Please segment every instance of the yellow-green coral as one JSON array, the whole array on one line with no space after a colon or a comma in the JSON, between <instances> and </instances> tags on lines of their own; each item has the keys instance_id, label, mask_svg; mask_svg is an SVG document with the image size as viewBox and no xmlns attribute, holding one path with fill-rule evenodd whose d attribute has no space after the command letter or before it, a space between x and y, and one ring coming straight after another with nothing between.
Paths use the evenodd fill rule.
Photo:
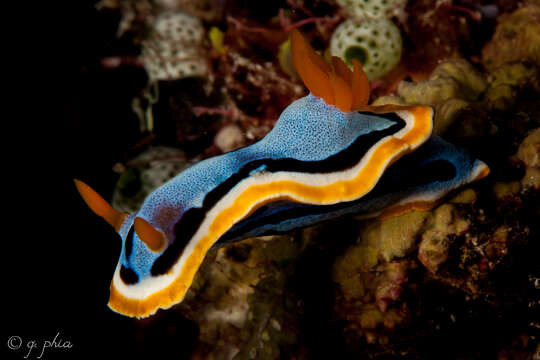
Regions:
<instances>
[{"instance_id":1,"label":"yellow-green coral","mask_svg":"<svg viewBox=\"0 0 540 360\"><path fill-rule=\"evenodd\" d=\"M500 110L505 110L514 104L517 97L522 89L527 86L535 89L540 92L540 67L526 65L523 63L512 63L502 65L490 74L488 78L489 86L484 96L487 103L490 107Z\"/></svg>"},{"instance_id":2,"label":"yellow-green coral","mask_svg":"<svg viewBox=\"0 0 540 360\"><path fill-rule=\"evenodd\" d=\"M500 181L502 182L496 182L493 186L493 191L496 198L500 200L501 199L508 196L514 196L518 194L520 190L520 183L517 181L504 182Z\"/></svg>"},{"instance_id":3,"label":"yellow-green coral","mask_svg":"<svg viewBox=\"0 0 540 360\"><path fill-rule=\"evenodd\" d=\"M425 104L436 105L442 103L448 99L457 98L469 101L476 100L485 89L487 85L483 75L476 70L470 63L463 59L455 58L443 62L437 66L428 79L417 83L413 83L404 81L400 83L397 90L397 94L408 104Z\"/></svg>"},{"instance_id":4,"label":"yellow-green coral","mask_svg":"<svg viewBox=\"0 0 540 360\"><path fill-rule=\"evenodd\" d=\"M290 292L285 294L285 284L290 266L298 256L301 249L301 244L291 241L291 235L283 235L248 239L210 252L203 263L185 300L177 307L183 315L195 321L199 328L199 348L203 353L204 358L225 358L250 359L254 353L258 359L270 359L279 358L282 345L294 343L297 330L294 326L296 315L296 301L287 301ZM280 325L286 323L286 328Z\"/></svg>"},{"instance_id":5,"label":"yellow-green coral","mask_svg":"<svg viewBox=\"0 0 540 360\"><path fill-rule=\"evenodd\" d=\"M487 87L487 83L483 75L464 59L457 58L446 60L437 66L428 79L417 83L403 81L399 83L396 95L382 97L375 100L374 104L378 105L391 104L409 105L416 104L432 105L435 109L434 126L433 132L437 135L443 135L455 122L463 110L468 107L471 102L478 100Z\"/></svg>"},{"instance_id":6,"label":"yellow-green coral","mask_svg":"<svg viewBox=\"0 0 540 360\"><path fill-rule=\"evenodd\" d=\"M493 37L489 43L485 46L482 52L482 59L485 67L490 71L495 69L506 63L529 61L540 67L540 5L536 4L529 4L516 10L510 14L505 14L498 19L498 24Z\"/></svg>"},{"instance_id":7,"label":"yellow-green coral","mask_svg":"<svg viewBox=\"0 0 540 360\"><path fill-rule=\"evenodd\" d=\"M337 316L347 320L349 332L355 336L363 336L368 343L387 341L387 337L382 335L381 331L392 329L398 324L402 324L407 318L407 314L401 306L392 306L400 297L407 279L408 270L412 265L411 261L403 258L414 251L417 240L429 216L429 212L410 212L410 213L381 221L377 220L367 221L360 230L357 244L350 246L334 263L332 274L333 281L337 284L339 295L335 305Z\"/></svg>"},{"instance_id":8,"label":"yellow-green coral","mask_svg":"<svg viewBox=\"0 0 540 360\"><path fill-rule=\"evenodd\" d=\"M417 235L424 225L429 212L417 211L413 211L402 216L398 216L380 221L376 221L366 222L360 235L362 242L377 249L377 257L385 261L391 261L396 258L400 258L405 256L412 251Z\"/></svg>"},{"instance_id":9,"label":"yellow-green coral","mask_svg":"<svg viewBox=\"0 0 540 360\"><path fill-rule=\"evenodd\" d=\"M381 341L377 334L378 328L389 329L406 321L407 317L403 312L405 305L399 301L408 277L409 270L415 266L415 261L407 257L416 249L419 241L418 258L431 272L435 272L447 260L449 247L453 238L464 234L470 229L470 222L461 216L455 205L445 204L430 212L415 211L404 215L382 220L373 220L364 224L360 231L358 243L349 247L335 262L333 268L333 281L337 283L340 296L336 308L338 315L344 317L349 324L354 325L358 334L363 334L367 341ZM453 200L455 204L472 204L477 199L474 190L465 190Z\"/></svg>"},{"instance_id":10,"label":"yellow-green coral","mask_svg":"<svg viewBox=\"0 0 540 360\"><path fill-rule=\"evenodd\" d=\"M526 168L526 172L520 183L525 187L533 186L536 190L540 188L540 128L537 128L526 137L518 149L516 156L520 161L522 161Z\"/></svg>"},{"instance_id":11,"label":"yellow-green coral","mask_svg":"<svg viewBox=\"0 0 540 360\"><path fill-rule=\"evenodd\" d=\"M474 189L468 188L469 189L464 189L451 199L448 201L455 204L473 204L477 199L477 195Z\"/></svg>"},{"instance_id":12,"label":"yellow-green coral","mask_svg":"<svg viewBox=\"0 0 540 360\"><path fill-rule=\"evenodd\" d=\"M429 271L436 272L441 265L445 262L448 256L448 251L452 241L450 235L455 236L463 235L470 227L469 221L461 217L453 205L449 204L443 204L433 214L431 220L431 224L428 230L423 233L418 251L418 258Z\"/></svg>"},{"instance_id":13,"label":"yellow-green coral","mask_svg":"<svg viewBox=\"0 0 540 360\"><path fill-rule=\"evenodd\" d=\"M468 107L470 103L465 100L457 98L451 98L437 105L437 111L434 122L433 127L433 133L439 135L443 134L451 128L452 124L454 124L461 114L464 109Z\"/></svg>"}]
</instances>

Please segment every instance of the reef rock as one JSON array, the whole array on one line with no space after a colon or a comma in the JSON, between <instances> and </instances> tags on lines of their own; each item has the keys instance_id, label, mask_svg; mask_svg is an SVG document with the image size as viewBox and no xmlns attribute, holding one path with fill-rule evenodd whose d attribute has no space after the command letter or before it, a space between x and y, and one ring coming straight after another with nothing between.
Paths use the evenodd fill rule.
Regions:
<instances>
[{"instance_id":1,"label":"reef rock","mask_svg":"<svg viewBox=\"0 0 540 360\"><path fill-rule=\"evenodd\" d=\"M486 87L486 82L483 75L476 70L470 63L463 59L456 58L448 60L439 64L427 79L418 83L412 83L404 81L400 83L397 90L397 94L404 99L407 104L421 103L435 105L442 103L448 99L457 98L470 101L476 100Z\"/></svg>"},{"instance_id":2,"label":"reef rock","mask_svg":"<svg viewBox=\"0 0 540 360\"><path fill-rule=\"evenodd\" d=\"M499 67L488 75L488 87L484 96L484 100L490 108L500 110L507 110L516 103L518 96L527 88L534 90L532 91L540 92L540 67L522 63L507 63Z\"/></svg>"},{"instance_id":3,"label":"reef rock","mask_svg":"<svg viewBox=\"0 0 540 360\"><path fill-rule=\"evenodd\" d=\"M441 265L447 260L449 249L453 240L458 236L465 234L471 225L469 221L461 216L453 205L449 204L443 204L433 214L431 221L432 223L429 229L422 234L418 250L418 257L421 263L431 272L435 273Z\"/></svg>"},{"instance_id":4,"label":"reef rock","mask_svg":"<svg viewBox=\"0 0 540 360\"><path fill-rule=\"evenodd\" d=\"M210 252L204 262L184 300L177 308L180 313L195 322L199 329L198 344L192 359L263 359L292 358L295 354L284 351L287 345L296 343L299 330L297 324L298 302L293 293L287 289L287 281L301 247L290 235L248 239Z\"/></svg>"},{"instance_id":5,"label":"reef rock","mask_svg":"<svg viewBox=\"0 0 540 360\"><path fill-rule=\"evenodd\" d=\"M526 170L525 174L521 181L522 186L527 187L531 186L537 190L540 190L540 128L537 128L530 133L523 141L519 147L516 156L524 165Z\"/></svg>"},{"instance_id":6,"label":"reef rock","mask_svg":"<svg viewBox=\"0 0 540 360\"><path fill-rule=\"evenodd\" d=\"M456 58L447 60L439 64L427 79L416 83L405 81L399 82L396 95L380 97L374 101L374 105L395 104L427 104L435 107L434 128L434 134L444 136L462 116L464 110L468 108L470 104L478 100L487 87L487 82L484 75L474 68L470 63L463 59ZM489 131L484 124L475 124L473 133L485 133Z\"/></svg>"},{"instance_id":7,"label":"reef rock","mask_svg":"<svg viewBox=\"0 0 540 360\"><path fill-rule=\"evenodd\" d=\"M485 67L490 71L494 70L504 64L519 61L530 61L540 67L540 5L531 3L516 10L509 14L505 14L501 16L492 39L482 50L482 61Z\"/></svg>"},{"instance_id":8,"label":"reef rock","mask_svg":"<svg viewBox=\"0 0 540 360\"><path fill-rule=\"evenodd\" d=\"M409 315L406 303L399 301L408 279L407 275L410 268L415 266L415 262L404 258L415 249L416 240L424 227L430 212L411 212L411 213L381 221L375 220L366 222L360 231L357 243L351 246L341 255L336 259L333 269L333 280L338 285L334 308L335 314L341 320L346 322L345 331L348 341L353 342L363 337L367 343L383 343L388 341L388 335L398 324L403 325L407 320Z\"/></svg>"}]
</instances>

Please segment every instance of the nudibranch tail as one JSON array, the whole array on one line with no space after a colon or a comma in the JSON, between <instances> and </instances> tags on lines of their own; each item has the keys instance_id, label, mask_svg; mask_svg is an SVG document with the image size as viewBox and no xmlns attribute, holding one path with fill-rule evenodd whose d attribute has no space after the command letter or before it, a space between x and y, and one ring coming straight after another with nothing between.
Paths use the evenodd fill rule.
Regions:
<instances>
[{"instance_id":1,"label":"nudibranch tail","mask_svg":"<svg viewBox=\"0 0 540 360\"><path fill-rule=\"evenodd\" d=\"M112 226L117 230L119 229L123 222L127 214L119 211L115 209L95 191L89 186L83 182L77 179L74 179L75 184L78 191L81 196L90 209L96 214L104 219L108 223Z\"/></svg>"},{"instance_id":2,"label":"nudibranch tail","mask_svg":"<svg viewBox=\"0 0 540 360\"><path fill-rule=\"evenodd\" d=\"M332 57L333 70L311 47L298 30L294 29L291 32L291 43L293 62L296 69L303 82L312 94L323 99L327 104L335 106L343 112L349 112L354 110L358 107L367 105L369 98L369 82L359 62L355 60L353 62L353 71L351 72L347 65L338 57Z\"/></svg>"}]
</instances>

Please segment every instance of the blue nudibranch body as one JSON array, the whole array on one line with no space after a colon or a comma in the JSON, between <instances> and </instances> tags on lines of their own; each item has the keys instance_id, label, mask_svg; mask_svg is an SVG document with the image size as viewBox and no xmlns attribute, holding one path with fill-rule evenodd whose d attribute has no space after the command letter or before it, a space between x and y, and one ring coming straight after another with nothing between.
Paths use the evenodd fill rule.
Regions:
<instances>
[{"instance_id":1,"label":"blue nudibranch body","mask_svg":"<svg viewBox=\"0 0 540 360\"><path fill-rule=\"evenodd\" d=\"M122 239L121 255L111 283L110 309L129 316L144 317L153 314L160 308L168 308L182 300L206 254L210 248L249 237L289 231L348 214L356 214L366 217L395 215L412 209L428 209L451 190L487 175L489 170L484 163L471 157L463 151L431 135L433 111L429 106L367 106L367 82L357 62L352 73L338 59L333 59L333 71L311 49L296 30L292 32L293 58L300 75L312 93L297 100L284 110L272 131L254 145L196 163L151 193L136 214L122 214L113 209L88 186L77 180L77 188L91 209L116 228Z\"/></svg>"}]
</instances>

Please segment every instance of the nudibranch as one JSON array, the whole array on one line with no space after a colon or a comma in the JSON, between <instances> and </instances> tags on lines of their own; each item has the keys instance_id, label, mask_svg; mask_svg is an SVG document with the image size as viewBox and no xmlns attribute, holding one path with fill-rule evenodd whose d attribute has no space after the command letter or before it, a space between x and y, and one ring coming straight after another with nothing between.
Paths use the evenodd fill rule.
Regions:
<instances>
[{"instance_id":1,"label":"nudibranch","mask_svg":"<svg viewBox=\"0 0 540 360\"><path fill-rule=\"evenodd\" d=\"M114 311L133 317L144 317L182 301L207 252L212 248L248 237L289 231L343 215L354 214L365 217L390 216L414 209L428 209L452 189L487 175L488 167L465 152L431 135L433 110L426 106L367 106L369 95L369 83L358 62L354 60L352 72L340 58L333 58L331 67L315 52L297 30L293 30L291 36L294 66L311 94L293 102L283 111L271 132L259 141L247 147L202 161L188 168L151 193L136 214L125 214L114 209L90 187L79 180L74 180L78 190L90 209L114 226L123 241L120 256L111 284L109 306Z\"/></svg>"}]
</instances>

